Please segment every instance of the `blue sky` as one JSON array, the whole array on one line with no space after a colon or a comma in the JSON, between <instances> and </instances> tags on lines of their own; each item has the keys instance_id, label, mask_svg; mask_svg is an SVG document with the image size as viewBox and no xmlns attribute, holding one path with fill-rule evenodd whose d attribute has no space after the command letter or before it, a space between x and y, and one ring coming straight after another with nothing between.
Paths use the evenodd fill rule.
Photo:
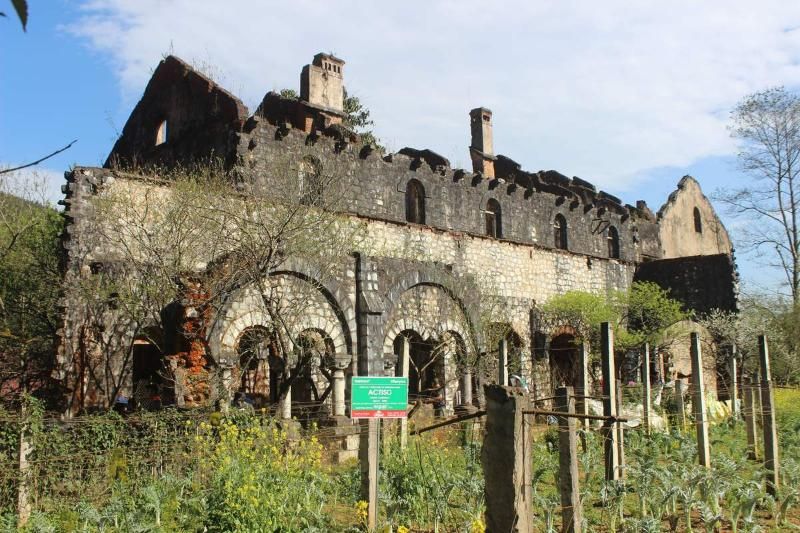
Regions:
<instances>
[{"instance_id":1,"label":"blue sky","mask_svg":"<svg viewBox=\"0 0 800 533\"><path fill-rule=\"evenodd\" d=\"M46 162L38 171L49 182L49 198L57 199L63 171L73 164L101 165L157 62L169 52L203 67L253 109L266 91L298 86L300 69L319 51L330 51L345 59L346 86L371 108L377 134L393 151L406 146L431 149L447 156L455 166L468 167L469 109L482 105L494 110L495 150L520 162L527 170L554 169L586 179L631 203L643 198L656 211L684 173L697 177L706 192L747 183L735 168L736 147L726 130L729 111L743 95L774 85L800 86L800 3L766 0L757 6L750 1L667 2L591 1L420 1L365 3L348 0L334 2L215 0L30 0L30 22L25 34L14 18L0 19L0 165L30 161L78 138L74 148ZM756 259L737 254L747 289L775 285L781 274L761 268ZM737 222L721 214L735 236ZM11 3L0 1L7 12Z\"/></svg>"}]
</instances>

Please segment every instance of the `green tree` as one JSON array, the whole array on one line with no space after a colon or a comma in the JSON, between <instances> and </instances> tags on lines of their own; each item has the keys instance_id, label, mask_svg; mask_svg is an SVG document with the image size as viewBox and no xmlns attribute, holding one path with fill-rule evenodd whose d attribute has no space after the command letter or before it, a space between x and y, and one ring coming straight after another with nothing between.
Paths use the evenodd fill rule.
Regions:
<instances>
[{"instance_id":1,"label":"green tree","mask_svg":"<svg viewBox=\"0 0 800 533\"><path fill-rule=\"evenodd\" d=\"M26 390L35 392L50 384L49 374L53 370L56 332L58 328L58 302L60 297L59 240L63 225L61 214L49 207L0 191L0 390L14 394ZM4 180L0 185L8 185Z\"/></svg>"}]
</instances>

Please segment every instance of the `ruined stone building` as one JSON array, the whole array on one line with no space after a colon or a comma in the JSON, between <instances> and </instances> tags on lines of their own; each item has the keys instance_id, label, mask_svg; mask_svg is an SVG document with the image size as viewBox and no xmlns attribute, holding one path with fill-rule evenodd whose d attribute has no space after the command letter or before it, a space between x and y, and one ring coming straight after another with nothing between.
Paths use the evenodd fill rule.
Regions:
<instances>
[{"instance_id":1,"label":"ruined stone building","mask_svg":"<svg viewBox=\"0 0 800 533\"><path fill-rule=\"evenodd\" d=\"M117 256L95 240L98 224L93 199L118 189L140 203L171 186L151 171L217 159L241 195L251 194L278 171L307 183L332 168L343 200L338 211L364 226L364 237L355 248L343 251L333 273L320 280L302 257L290 257L268 276L280 282L284 294L301 291L312 305L290 328L293 345L315 346L319 353L288 393L297 410L318 400L322 414L344 415L348 376L360 374L410 375L412 397L430 388L435 378L443 384L447 411L480 401L480 383L522 377L536 397L549 397L554 386L573 381L578 331L573 325L541 322L538 309L553 296L576 290L600 294L629 288L635 280L655 281L696 312L735 309L737 279L729 236L695 179L686 176L656 215L641 201L631 206L577 177L569 178L554 170L530 171L495 151L491 110L479 106L468 113L472 169L453 169L448 160L430 149L406 148L388 155L362 142L344 123L344 61L322 53L302 69L299 99L268 92L253 114L234 96L175 56L160 62L103 168L77 167L65 175L65 242L67 279L86 282L115 268ZM218 309L202 307L207 288L187 271L182 296L136 331L103 322L103 312L87 320L89 304L74 293L66 297L58 369L72 411L111 404L117 396L136 397L141 387L151 387L149 397L180 405L200 405L239 391L258 406L273 406L288 356L270 344L271 318L252 307L253 290L240 286ZM289 158L291 165L276 171L276 162ZM202 326L204 334L191 337L186 333ZM712 353L707 374L715 380ZM293 404L285 400L282 411L288 415ZM116 312L111 294L107 314ZM195 270L210 269L214 259Z\"/></svg>"}]
</instances>

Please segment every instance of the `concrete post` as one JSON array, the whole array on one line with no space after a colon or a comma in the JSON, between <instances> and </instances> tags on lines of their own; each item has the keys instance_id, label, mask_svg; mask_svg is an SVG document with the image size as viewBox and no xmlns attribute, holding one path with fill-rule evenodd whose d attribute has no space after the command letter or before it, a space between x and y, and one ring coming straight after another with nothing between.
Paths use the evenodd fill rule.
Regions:
<instances>
[{"instance_id":1,"label":"concrete post","mask_svg":"<svg viewBox=\"0 0 800 533\"><path fill-rule=\"evenodd\" d=\"M755 398L756 378L751 376L743 385L744 402L743 411L747 440L748 458L754 461L758 459L758 446L755 403Z\"/></svg>"},{"instance_id":2,"label":"concrete post","mask_svg":"<svg viewBox=\"0 0 800 533\"><path fill-rule=\"evenodd\" d=\"M486 427L481 456L485 482L486 524L486 532L513 532L528 533L533 531L532 514L532 470L531 455L532 445L529 429L523 411L529 408L529 401L526 395L518 389L496 385L485 385L484 390L486 401Z\"/></svg>"},{"instance_id":3,"label":"concrete post","mask_svg":"<svg viewBox=\"0 0 800 533\"><path fill-rule=\"evenodd\" d=\"M384 322L382 300L378 286L378 275L377 266L365 256L356 252L355 257L357 350L358 358L358 376L380 376L384 374L384 356L383 352L384 330ZM368 502L368 516L367 525L369 530L373 530L377 527L378 519L379 429L379 419L360 420L359 460L361 477L360 498Z\"/></svg>"},{"instance_id":4,"label":"concrete post","mask_svg":"<svg viewBox=\"0 0 800 533\"><path fill-rule=\"evenodd\" d=\"M624 423L617 423L616 426L617 440L619 471L619 479L624 479L626 475L624 439ZM622 413L623 395L623 389L621 380L616 380L616 403L617 401L616 412L618 415Z\"/></svg>"},{"instance_id":5,"label":"concrete post","mask_svg":"<svg viewBox=\"0 0 800 533\"><path fill-rule=\"evenodd\" d=\"M703 364L699 336L696 332L692 332L690 337L691 341L691 356L693 395L693 411L695 422L697 439L699 463L706 468L711 468L711 460L709 440L707 412L704 385Z\"/></svg>"},{"instance_id":6,"label":"concrete post","mask_svg":"<svg viewBox=\"0 0 800 533\"><path fill-rule=\"evenodd\" d=\"M408 338L402 335L402 342L399 368L401 377L409 377L410 361L410 342ZM408 421L405 417L400 419L400 445L401 449L405 449L407 447L408 437Z\"/></svg>"},{"instance_id":7,"label":"concrete post","mask_svg":"<svg viewBox=\"0 0 800 533\"><path fill-rule=\"evenodd\" d=\"M33 447L30 441L30 430L32 422L30 418L31 414L27 408L28 399L24 396L20 413L19 445L18 464L19 481L17 491L17 504L18 528L23 528L29 520L32 510L30 499L30 465L28 459Z\"/></svg>"},{"instance_id":8,"label":"concrete post","mask_svg":"<svg viewBox=\"0 0 800 533\"><path fill-rule=\"evenodd\" d=\"M738 401L739 397L738 390L739 384L737 362L737 348L735 344L731 348L730 366L729 373L729 393L731 404L731 412L734 420L739 420L739 412Z\"/></svg>"},{"instance_id":9,"label":"concrete post","mask_svg":"<svg viewBox=\"0 0 800 533\"><path fill-rule=\"evenodd\" d=\"M779 456L777 428L774 409L774 393L772 384L767 337L761 334L758 338L761 374L761 387L762 413L764 444L764 466L767 473L767 493L773 496L777 496L779 485Z\"/></svg>"},{"instance_id":10,"label":"concrete post","mask_svg":"<svg viewBox=\"0 0 800 533\"><path fill-rule=\"evenodd\" d=\"M687 384L684 379L677 379L675 385L675 394L677 417L677 421L679 429L682 432L686 430L686 408L684 399L686 394Z\"/></svg>"},{"instance_id":11,"label":"concrete post","mask_svg":"<svg viewBox=\"0 0 800 533\"><path fill-rule=\"evenodd\" d=\"M586 396L590 394L589 381L589 361L590 355L588 342L582 341L578 350L578 367L579 371L578 378L578 383L575 389L576 397L576 412L580 414L589 414L588 403ZM588 427L590 421L584 418L580 423Z\"/></svg>"},{"instance_id":12,"label":"concrete post","mask_svg":"<svg viewBox=\"0 0 800 533\"><path fill-rule=\"evenodd\" d=\"M559 465L560 473L559 478L562 512L562 533L579 533L582 528L582 509L580 495L577 444L577 422L575 418L569 417L558 417L559 429ZM575 413L575 401L573 387L561 387L556 390L555 410L570 413Z\"/></svg>"},{"instance_id":13,"label":"concrete post","mask_svg":"<svg viewBox=\"0 0 800 533\"><path fill-rule=\"evenodd\" d=\"M499 341L498 352L498 384L502 386L506 386L509 384L508 361L508 343L506 339L502 339Z\"/></svg>"},{"instance_id":14,"label":"concrete post","mask_svg":"<svg viewBox=\"0 0 800 533\"><path fill-rule=\"evenodd\" d=\"M648 343L645 343L643 353L642 367L643 399L643 419L645 431L649 436L651 429L651 395L650 358L650 348Z\"/></svg>"},{"instance_id":15,"label":"concrete post","mask_svg":"<svg viewBox=\"0 0 800 533\"><path fill-rule=\"evenodd\" d=\"M613 330L608 322L603 322L601 326L601 343L603 386L603 400L604 416L611 417L617 417L616 384L616 373L615 366ZM619 462L618 435L615 421L610 420L604 420L602 433L604 441L605 463L605 480L611 481L620 479Z\"/></svg>"}]
</instances>

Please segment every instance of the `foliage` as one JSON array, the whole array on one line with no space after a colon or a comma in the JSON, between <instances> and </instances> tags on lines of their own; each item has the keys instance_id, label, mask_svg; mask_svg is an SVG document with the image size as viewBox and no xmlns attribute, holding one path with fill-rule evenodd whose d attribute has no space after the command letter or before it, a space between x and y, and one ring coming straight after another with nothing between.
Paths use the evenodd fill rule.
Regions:
<instances>
[{"instance_id":1,"label":"foliage","mask_svg":"<svg viewBox=\"0 0 800 533\"><path fill-rule=\"evenodd\" d=\"M746 186L736 189L717 190L716 198L728 207L731 214L751 223L737 226L737 239L744 249L757 255L760 260L784 273L794 305L800 304L800 163L800 96L779 86L747 95L731 112L730 134L740 143L739 167L750 178Z\"/></svg>"},{"instance_id":2,"label":"foliage","mask_svg":"<svg viewBox=\"0 0 800 533\"><path fill-rule=\"evenodd\" d=\"M28 20L28 7L27 0L11 0L12 5L22 25L23 30L26 31L27 24ZM0 12L0 16L5 17L7 16L4 12Z\"/></svg>"},{"instance_id":3,"label":"foliage","mask_svg":"<svg viewBox=\"0 0 800 533\"><path fill-rule=\"evenodd\" d=\"M58 240L63 226L63 219L57 211L33 200L35 191L18 188L13 176L4 176L0 186L0 387L7 398L24 390L33 391L41 390L50 384L49 375L54 363L55 337L58 326L58 303L60 296L60 252Z\"/></svg>"},{"instance_id":4,"label":"foliage","mask_svg":"<svg viewBox=\"0 0 800 533\"><path fill-rule=\"evenodd\" d=\"M363 144L375 147L383 153L386 149L380 144L380 140L375 135L371 128L374 123L370 116L370 111L361 101L358 96L350 94L349 95L345 87L343 104L345 114L344 125L351 129L360 135Z\"/></svg>"}]
</instances>

